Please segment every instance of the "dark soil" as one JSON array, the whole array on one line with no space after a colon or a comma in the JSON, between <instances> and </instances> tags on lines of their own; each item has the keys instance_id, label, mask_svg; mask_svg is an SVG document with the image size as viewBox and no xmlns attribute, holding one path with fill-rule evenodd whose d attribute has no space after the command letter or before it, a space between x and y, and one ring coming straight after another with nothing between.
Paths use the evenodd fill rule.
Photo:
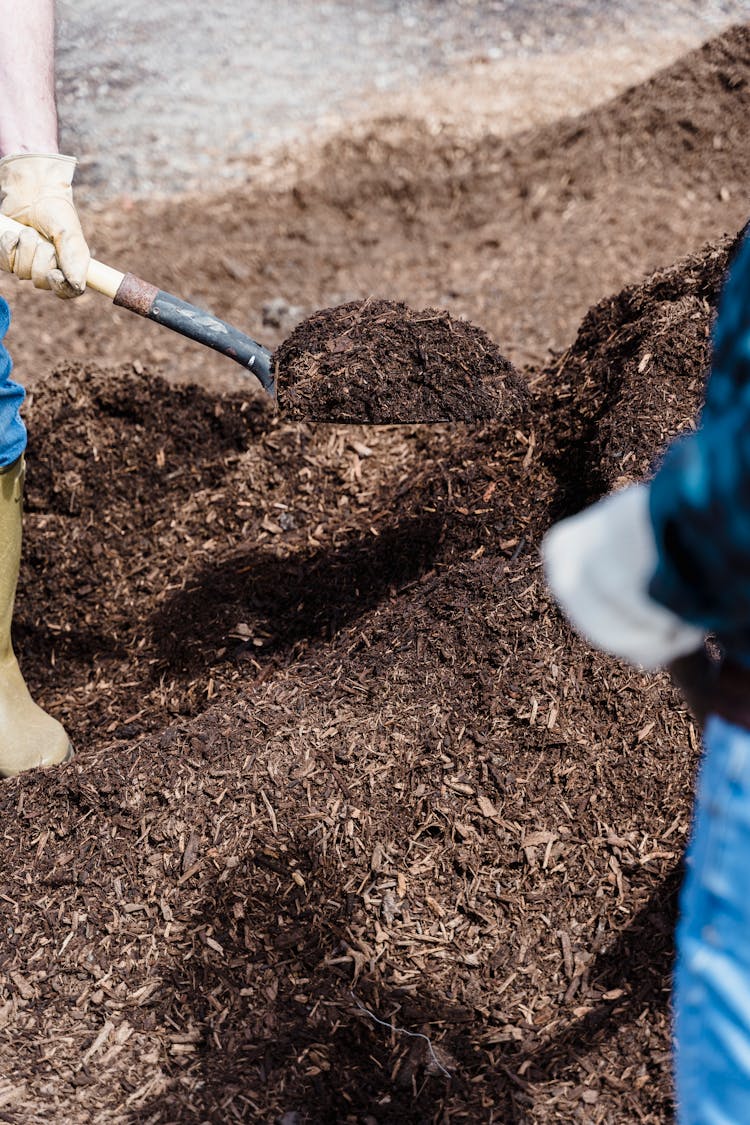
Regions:
<instances>
[{"instance_id":1,"label":"dark soil","mask_svg":"<svg viewBox=\"0 0 750 1125\"><path fill-rule=\"evenodd\" d=\"M59 1105L85 1104L106 1070L108 1097L126 1122L301 1121L668 1121L670 1117L668 998L677 867L687 829L697 736L667 681L643 676L587 649L564 625L542 586L536 548L553 512L571 510L610 482L621 444L633 442L647 460L696 411L710 318L729 243L677 265L591 312L571 350L536 376L531 426L321 427L282 423L239 399L171 389L146 374L67 371L37 389L33 406L27 549L17 614L19 651L38 696L66 721L79 749L72 766L22 777L0 788L3 821L5 1018L14 1030L11 1080L52 1089ZM382 1029L362 1008L433 1043ZM87 435L90 457L81 458L74 431ZM682 339L685 377L672 352Z\"/></svg>"},{"instance_id":2,"label":"dark soil","mask_svg":"<svg viewBox=\"0 0 750 1125\"><path fill-rule=\"evenodd\" d=\"M451 317L447 312L429 308L418 313L402 303L370 299L319 312L298 326L274 354L279 403L288 418L335 422L393 423L457 421L472 422L500 418L520 417L528 403L528 392L520 376L482 329Z\"/></svg>"},{"instance_id":3,"label":"dark soil","mask_svg":"<svg viewBox=\"0 0 750 1125\"><path fill-rule=\"evenodd\" d=\"M27 418L31 429L26 547L16 613L16 648L36 696L68 725L78 752L72 764L0 785L0 1067L0 1116L11 1121L180 1125L235 1121L299 1123L570 1122L663 1125L671 1120L669 996L676 892L689 819L699 734L665 677L647 677L591 650L568 629L543 586L537 546L551 520L653 465L668 438L693 421L700 402L710 325L730 242L719 242L603 302L609 260L633 269L729 214L718 190L748 188L746 162L735 159L747 130L748 32L727 36L581 124L531 137L490 172L497 149L403 151L404 184L385 197L375 160L340 168L259 210L224 199L210 212L228 225L224 265L211 242L206 281L235 288L251 244L278 249L246 276L245 302L303 276L314 308L337 286L368 292L357 263L383 256L396 293L410 276L417 308L437 303L430 278L453 261L452 284L471 275L491 306L523 333L518 310L563 334L575 308L597 301L572 346L528 372L532 398L526 415L479 424L373 427L292 423L261 409L253 395L173 390L142 368L84 365L39 378ZM133 335L111 311L99 326L75 309L60 313L61 338L18 334L26 358L43 363L65 343L121 358ZM183 281L202 239L184 247L185 213L156 208L138 219L161 233L147 253L178 247ZM461 262L423 236L433 219L460 227ZM527 256L503 257L498 247L523 209ZM601 262L581 240L584 211L607 249ZM108 219L107 238L123 240L134 215ZM499 304L487 268L519 290Z\"/></svg>"}]
</instances>

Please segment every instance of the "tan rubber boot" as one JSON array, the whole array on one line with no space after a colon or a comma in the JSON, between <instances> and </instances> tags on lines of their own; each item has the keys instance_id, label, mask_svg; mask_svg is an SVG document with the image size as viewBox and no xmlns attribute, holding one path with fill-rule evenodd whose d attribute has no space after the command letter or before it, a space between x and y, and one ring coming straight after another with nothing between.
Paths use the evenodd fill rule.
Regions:
<instances>
[{"instance_id":1,"label":"tan rubber boot","mask_svg":"<svg viewBox=\"0 0 750 1125\"><path fill-rule=\"evenodd\" d=\"M25 469L24 459L20 458L8 469L0 472L0 776L8 777L32 768L59 764L73 755L70 742L63 727L34 703L22 676L12 648L10 631L21 553L22 521L22 498Z\"/></svg>"}]
</instances>

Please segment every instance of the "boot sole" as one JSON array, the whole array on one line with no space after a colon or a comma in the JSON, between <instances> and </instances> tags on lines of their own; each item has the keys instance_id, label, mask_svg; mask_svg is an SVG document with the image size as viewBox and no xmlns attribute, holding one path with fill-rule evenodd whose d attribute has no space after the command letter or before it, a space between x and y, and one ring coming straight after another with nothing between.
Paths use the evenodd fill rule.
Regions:
<instances>
[{"instance_id":1,"label":"boot sole","mask_svg":"<svg viewBox=\"0 0 750 1125\"><path fill-rule=\"evenodd\" d=\"M44 766L30 767L31 769L38 768L46 768L44 769L54 768L69 763L75 756L72 744L69 742L68 750L65 757L59 762ZM0 769L0 781L20 775L17 773L7 773ZM27 770L22 770L21 773L30 772Z\"/></svg>"}]
</instances>

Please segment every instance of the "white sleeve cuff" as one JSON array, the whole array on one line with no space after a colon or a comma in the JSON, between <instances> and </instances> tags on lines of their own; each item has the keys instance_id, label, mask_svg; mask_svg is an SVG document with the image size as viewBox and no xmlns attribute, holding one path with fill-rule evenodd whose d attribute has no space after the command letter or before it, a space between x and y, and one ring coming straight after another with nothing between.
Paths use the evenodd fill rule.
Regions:
<instances>
[{"instance_id":1,"label":"white sleeve cuff","mask_svg":"<svg viewBox=\"0 0 750 1125\"><path fill-rule=\"evenodd\" d=\"M705 637L705 631L684 621L648 596L648 586L657 566L657 551L649 513L648 486L636 485L611 495L586 510L553 526L543 541L542 554L548 585L564 612L576 629L596 647L646 669L661 667L701 646Z\"/></svg>"}]
</instances>

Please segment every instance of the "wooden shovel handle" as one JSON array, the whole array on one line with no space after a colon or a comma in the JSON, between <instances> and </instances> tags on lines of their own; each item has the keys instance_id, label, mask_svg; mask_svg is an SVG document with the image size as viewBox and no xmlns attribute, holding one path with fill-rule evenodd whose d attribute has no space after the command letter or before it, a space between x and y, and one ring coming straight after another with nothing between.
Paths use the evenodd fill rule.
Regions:
<instances>
[{"instance_id":1,"label":"wooden shovel handle","mask_svg":"<svg viewBox=\"0 0 750 1125\"><path fill-rule=\"evenodd\" d=\"M121 272L92 258L85 281L88 287L108 297L117 305L156 322L227 356L255 375L268 393L275 397L275 385L271 369L271 355L263 346L211 313L181 300L132 274ZM18 235L26 228L10 218L0 215L0 233L9 232Z\"/></svg>"}]
</instances>

